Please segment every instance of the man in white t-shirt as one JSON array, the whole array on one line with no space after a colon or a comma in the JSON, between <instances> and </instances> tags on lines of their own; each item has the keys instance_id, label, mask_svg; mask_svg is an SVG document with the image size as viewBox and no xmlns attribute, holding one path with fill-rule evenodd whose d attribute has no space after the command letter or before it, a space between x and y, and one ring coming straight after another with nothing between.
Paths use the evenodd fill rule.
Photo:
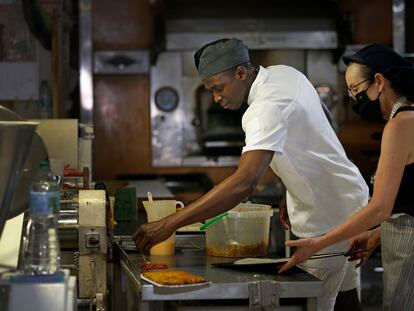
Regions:
<instances>
[{"instance_id":1,"label":"man in white t-shirt","mask_svg":"<svg viewBox=\"0 0 414 311\"><path fill-rule=\"evenodd\" d=\"M266 68L252 65L249 61L248 50L240 40L232 38L219 40L206 45L195 53L195 63L205 87L213 93L214 100L226 109L238 110L244 101L249 105L242 119L242 126L246 136L246 143L242 153L237 171L205 195L185 208L181 212L159 221L143 225L133 235L136 245L141 251L148 252L151 246L164 240L180 227L210 218L232 208L253 191L258 181L270 166L286 187L286 202L292 232L299 237L311 237L324 234L341 223L368 201L368 188L356 166L349 161L342 146L324 114L317 92L304 75L292 67L280 65ZM348 310L360 310L356 289L359 281L359 271L344 257L307 261L300 267L322 280L324 291L318 301L318 310L333 310L338 291L345 294ZM348 245L344 242L320 251L327 252L345 251ZM340 310L340 306L336 306L334 310Z\"/></svg>"}]
</instances>

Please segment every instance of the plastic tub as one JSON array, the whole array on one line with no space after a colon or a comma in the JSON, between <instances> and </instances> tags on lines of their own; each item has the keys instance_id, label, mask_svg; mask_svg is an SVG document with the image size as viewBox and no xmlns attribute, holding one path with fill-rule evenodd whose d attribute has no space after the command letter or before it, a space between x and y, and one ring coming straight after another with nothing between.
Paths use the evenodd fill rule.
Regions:
<instances>
[{"instance_id":1,"label":"plastic tub","mask_svg":"<svg viewBox=\"0 0 414 311\"><path fill-rule=\"evenodd\" d=\"M207 253L210 256L225 257L258 257L267 255L268 251L270 222L270 218L273 214L271 206L267 205L245 203L238 205L230 211L227 216L210 225L206 230L206 239Z\"/></svg>"}]
</instances>

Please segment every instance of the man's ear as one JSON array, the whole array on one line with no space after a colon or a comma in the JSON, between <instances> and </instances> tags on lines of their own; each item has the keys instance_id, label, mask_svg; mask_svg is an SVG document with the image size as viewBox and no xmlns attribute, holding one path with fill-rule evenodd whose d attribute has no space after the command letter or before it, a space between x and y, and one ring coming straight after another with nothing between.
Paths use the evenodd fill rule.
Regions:
<instances>
[{"instance_id":1,"label":"man's ear","mask_svg":"<svg viewBox=\"0 0 414 311\"><path fill-rule=\"evenodd\" d=\"M236 70L235 73L235 78L241 80L245 80L247 77L247 70L245 66L239 65Z\"/></svg>"}]
</instances>

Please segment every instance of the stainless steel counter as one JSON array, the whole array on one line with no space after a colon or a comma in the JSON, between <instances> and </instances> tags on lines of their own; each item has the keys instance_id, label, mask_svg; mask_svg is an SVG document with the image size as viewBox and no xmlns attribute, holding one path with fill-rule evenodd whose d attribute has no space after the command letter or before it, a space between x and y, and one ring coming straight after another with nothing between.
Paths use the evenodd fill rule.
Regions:
<instances>
[{"instance_id":1,"label":"stainless steel counter","mask_svg":"<svg viewBox=\"0 0 414 311\"><path fill-rule=\"evenodd\" d=\"M171 270L180 270L200 275L212 283L202 288L183 289L160 288L140 279L141 268L145 261L144 257L136 252L127 252L117 245L114 250L118 257L120 270L114 274L114 283L117 278L125 284L120 286L132 290L135 294L123 293L126 297L117 300L124 302L129 297L134 296L135 302L146 303L165 301L191 301L212 300L216 301L233 300L246 300L249 308L275 309L279 310L281 299L288 298L300 298L304 304L306 310L316 310L316 299L322 288L321 281L298 268L294 273L280 275L275 271L255 271L216 267L210 264L227 261L233 261L233 258L222 258L207 256L204 249L191 249L183 248L177 250L175 256L150 256L151 263L166 263Z\"/></svg>"}]
</instances>

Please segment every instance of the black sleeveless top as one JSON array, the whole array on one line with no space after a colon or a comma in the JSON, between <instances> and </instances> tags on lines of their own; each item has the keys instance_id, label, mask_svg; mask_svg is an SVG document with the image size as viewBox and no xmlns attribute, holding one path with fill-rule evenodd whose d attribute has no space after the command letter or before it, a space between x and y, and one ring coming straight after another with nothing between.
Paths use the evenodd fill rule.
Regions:
<instances>
[{"instance_id":1,"label":"black sleeveless top","mask_svg":"<svg viewBox=\"0 0 414 311\"><path fill-rule=\"evenodd\" d=\"M401 213L405 213L410 215L414 217L414 163L406 165L404 170L399 189L394 205L392 213L394 214ZM405 106L407 107L402 107L398 109L394 116L395 117L399 112L404 111L410 110L414 111L414 106Z\"/></svg>"}]
</instances>

